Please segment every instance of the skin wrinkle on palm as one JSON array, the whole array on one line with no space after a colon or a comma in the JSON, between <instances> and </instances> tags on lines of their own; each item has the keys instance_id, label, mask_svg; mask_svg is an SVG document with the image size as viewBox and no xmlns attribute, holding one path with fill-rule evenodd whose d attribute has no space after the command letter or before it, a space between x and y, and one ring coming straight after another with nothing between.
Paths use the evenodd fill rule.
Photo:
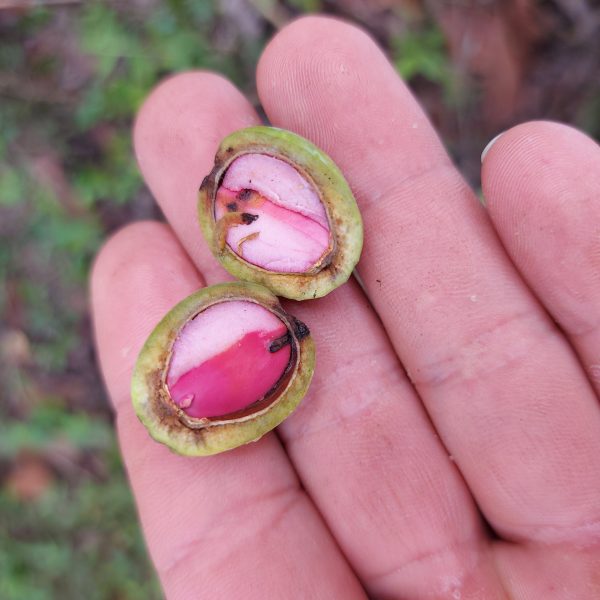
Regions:
<instances>
[{"instance_id":1,"label":"skin wrinkle on palm","mask_svg":"<svg viewBox=\"0 0 600 600\"><path fill-rule=\"evenodd\" d=\"M303 486L300 498L273 533L250 552L236 553L236 577L254 582L256 564L268 561L281 576L257 583L256 594L283 597L291 589L310 590L311 597L363 598L362 585L374 596L429 598L504 598L507 594L557 600L565 587L578 597L597 591L598 543L593 524L597 519L598 406L582 371L558 330L552 330L536 352L508 350L503 359L519 363L499 379L490 368L487 381L455 379L453 389L438 385L433 396L421 388L419 397L397 367L398 386L392 391L381 382L371 381L377 401L342 420L339 427L312 431L310 436L286 436L308 421L331 418L337 409L330 402L349 402L369 370L352 372L334 397L311 400L281 428L282 448L273 436L229 455L194 463L195 476L171 508L181 515L192 509L190 493L202 503L200 526L161 524L163 499L147 496L148 479L157 476L142 465L130 472L153 553L165 557L170 549L200 540L211 531L211 517L244 502L244 493L271 489L298 476ZM463 346L468 359L484 367L496 361L480 352L491 316L522 314L519 327L508 326L509 335L493 330L492 352L504 352L503 343L513 335L527 336L547 318L527 286L537 290L543 270L531 271L506 234L510 220L525 164L501 148L528 137L528 132L506 132L484 159L484 185L493 223L500 231L504 247L448 167L420 179L412 189L397 189L395 198L380 197L381 211L368 210L366 244L360 270L368 295L380 314L375 315L358 286L351 283L311 306L299 306L298 317L314 320L323 369L314 375L318 395L327 389L327 373L339 359L338 349L358 339L386 349L392 366L396 352L410 373L429 346L441 356L451 356L448 339L474 340L474 347ZM258 68L258 89L270 121L297 130L321 145L341 165L362 202L373 176L389 191L404 159L409 173L440 159L439 142L414 103L370 40L352 28L329 19L303 19L281 31L264 53ZM199 123L218 140L243 119L256 119L250 107L230 85L211 75L191 74L172 79L154 92L141 111L136 132L136 147L144 175L175 231L210 284L221 278L207 250L194 243L195 232L185 226L194 210L193 196L178 193L211 163L215 147L185 137L191 123ZM121 386L109 348L123 336L123 324L140 318L134 307L122 306L121 322L107 322L116 298L136 298L124 273L116 295L95 287L96 320L110 330L99 329L101 358L110 387ZM372 164L367 146L358 155L353 140L364 132L345 126L345 115L337 110L336 76L328 77L336 55L344 56L346 94L356 99L352 119L389 144L387 165ZM454 213L438 213L438 238L393 237L399 262L377 263L394 227L404 215L386 210L392 202L401 202L413 220L412 236L421 236L435 197L446 188ZM209 571L200 553L194 565L180 565L178 576L163 579L167 593L183 596L208 579L215 593L226 599L234 589L222 562ZM157 454L152 467L175 486L177 472L190 466L149 446L138 426L126 420L121 432L127 462L145 450ZM439 284L469 282L470 268L482 279L476 290L465 284L465 294L445 294L441 286L431 304L411 319L412 298L429 279L419 271L435 260ZM150 279L160 298L149 319L199 284L189 262L184 280L169 293L161 288L162 269L169 270L170 258L162 257ZM103 266L134 249L149 230L127 230L103 252L96 276L101 281ZM400 106L409 121L422 123L408 144L399 136L380 130ZM513 517L509 541L488 539L475 510L475 500L492 525ZM179 132L186 155L167 156L157 142L169 127ZM571 179L576 190L589 185L575 174L578 155L563 157L561 177ZM598 147L578 143L577 132L562 132L562 147L583 148L600 164ZM212 542L222 557L235 547L225 528ZM184 255L171 231L147 224L172 247L171 254ZM558 133L544 123L524 125L551 141ZM256 503L253 524L269 524L271 516ZM411 355L401 337L409 335L416 345ZM535 206L540 210L554 199L543 194ZM184 89L194 108L178 102ZM202 113L216 114L223 118L204 122ZM578 240L576 227L567 231L573 244ZM339 318L347 310L351 331ZM472 253L473 239L486 251ZM143 339L139 330L131 344L135 346ZM465 314L451 307L470 307ZM598 209L588 207L590 220ZM497 451L505 460L492 460Z\"/></svg>"}]
</instances>

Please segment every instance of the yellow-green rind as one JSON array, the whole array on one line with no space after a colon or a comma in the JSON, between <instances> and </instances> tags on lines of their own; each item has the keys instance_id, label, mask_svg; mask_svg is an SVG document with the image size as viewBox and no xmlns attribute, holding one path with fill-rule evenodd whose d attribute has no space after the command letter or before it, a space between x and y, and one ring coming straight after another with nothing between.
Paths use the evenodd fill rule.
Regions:
<instances>
[{"instance_id":1,"label":"yellow-green rind","mask_svg":"<svg viewBox=\"0 0 600 600\"><path fill-rule=\"evenodd\" d=\"M153 438L179 454L189 456L202 456L216 454L257 440L282 422L296 407L305 395L311 381L315 363L315 348L310 334L297 341L297 360L286 387L275 401L259 413L234 421L216 421L204 427L192 429L183 423L176 407L170 400L164 383L165 373L174 340L183 325L202 310L215 303L230 300L245 300L254 301L273 311L283 320L291 317L282 310L277 299L268 289L252 283L234 282L205 288L187 297L177 305L163 318L150 335L139 354L133 373L131 391L133 407L138 417Z\"/></svg>"},{"instance_id":2,"label":"yellow-green rind","mask_svg":"<svg viewBox=\"0 0 600 600\"><path fill-rule=\"evenodd\" d=\"M201 228L212 252L230 274L239 279L262 284L280 296L297 300L313 299L324 296L348 280L360 256L363 242L363 228L361 216L353 195L343 175L331 158L306 139L291 132L272 127L258 126L236 131L222 141L216 155L214 168L204 180L200 189L198 209ZM271 155L287 161L314 184L326 209L334 239L334 249L330 263L317 273L307 274L270 272L244 261L226 245L222 249L217 240L213 202L220 182L227 168L236 157L248 153L261 153Z\"/></svg>"}]
</instances>

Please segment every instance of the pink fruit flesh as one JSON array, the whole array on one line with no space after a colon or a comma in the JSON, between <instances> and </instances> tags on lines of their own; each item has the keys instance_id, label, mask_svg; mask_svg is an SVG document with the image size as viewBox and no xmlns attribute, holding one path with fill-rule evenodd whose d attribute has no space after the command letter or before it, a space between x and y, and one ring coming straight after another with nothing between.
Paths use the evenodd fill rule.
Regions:
<instances>
[{"instance_id":1,"label":"pink fruit flesh","mask_svg":"<svg viewBox=\"0 0 600 600\"><path fill-rule=\"evenodd\" d=\"M280 380L290 360L291 350L289 343L275 352L270 352L269 348L273 341L287 334L287 328L279 318L265 308L255 303L246 301L229 301L210 306L182 328L175 342L167 375L167 384L172 400L191 417L216 417L239 411L260 399Z\"/></svg>"},{"instance_id":2,"label":"pink fruit flesh","mask_svg":"<svg viewBox=\"0 0 600 600\"><path fill-rule=\"evenodd\" d=\"M217 193L215 215L217 221L228 213L244 213L252 216L246 222L233 224L227 231L226 240L229 247L239 256L248 262L271 271L291 273L303 273L313 268L329 249L331 235L325 209L314 187L294 168L285 161L263 154L245 154L234 160L227 170Z\"/></svg>"}]
</instances>

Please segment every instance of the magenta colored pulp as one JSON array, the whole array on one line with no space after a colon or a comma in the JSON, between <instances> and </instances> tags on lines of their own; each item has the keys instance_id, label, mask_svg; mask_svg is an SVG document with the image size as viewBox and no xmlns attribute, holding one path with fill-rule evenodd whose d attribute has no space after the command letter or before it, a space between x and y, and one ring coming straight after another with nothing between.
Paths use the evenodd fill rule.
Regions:
<instances>
[{"instance_id":1,"label":"magenta colored pulp","mask_svg":"<svg viewBox=\"0 0 600 600\"><path fill-rule=\"evenodd\" d=\"M229 212L246 213L254 218L248 222L235 224L229 228L226 238L228 246L246 261L271 271L289 273L303 273L313 268L329 249L331 235L325 209L314 187L295 169L285 161L264 154L245 154L234 160L227 170L222 184L218 189L215 208L215 216L217 221Z\"/></svg>"},{"instance_id":2,"label":"magenta colored pulp","mask_svg":"<svg viewBox=\"0 0 600 600\"><path fill-rule=\"evenodd\" d=\"M211 306L187 324L181 331L174 345L167 381L172 400L191 417L216 417L239 411L260 399L279 381L289 362L291 353L290 344L271 354L269 347L274 340L286 334L287 328L274 314L257 304L244 301L230 301Z\"/></svg>"}]
</instances>

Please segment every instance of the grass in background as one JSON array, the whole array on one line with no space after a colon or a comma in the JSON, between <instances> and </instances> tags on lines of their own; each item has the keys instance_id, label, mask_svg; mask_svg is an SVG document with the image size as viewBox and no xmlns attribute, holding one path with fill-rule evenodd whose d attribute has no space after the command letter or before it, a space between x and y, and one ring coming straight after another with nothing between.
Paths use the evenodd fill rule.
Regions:
<instances>
[{"instance_id":1,"label":"grass in background","mask_svg":"<svg viewBox=\"0 0 600 600\"><path fill-rule=\"evenodd\" d=\"M110 599L151 600L160 598L160 590L146 557L144 547L133 511L130 494L116 449L111 424L82 412L67 412L60 403L42 405L30 414L27 422L11 421L0 426L0 460L13 464L0 495L0 524L3 534L0 539L0 593L3 600Z\"/></svg>"},{"instance_id":2,"label":"grass in background","mask_svg":"<svg viewBox=\"0 0 600 600\"><path fill-rule=\"evenodd\" d=\"M90 599L149 600L162 596L146 555L127 482L119 458L109 413L95 369L87 312L86 286L91 261L105 235L130 220L158 216L138 173L131 147L130 130L135 112L151 88L166 74L197 67L220 71L243 86L249 79L265 33L240 35L216 11L215 3L169 0L138 6L92 1L61 9L38 9L12 14L0 12L0 271L1 356L0 429L0 593L2 600Z\"/></svg>"}]
</instances>

